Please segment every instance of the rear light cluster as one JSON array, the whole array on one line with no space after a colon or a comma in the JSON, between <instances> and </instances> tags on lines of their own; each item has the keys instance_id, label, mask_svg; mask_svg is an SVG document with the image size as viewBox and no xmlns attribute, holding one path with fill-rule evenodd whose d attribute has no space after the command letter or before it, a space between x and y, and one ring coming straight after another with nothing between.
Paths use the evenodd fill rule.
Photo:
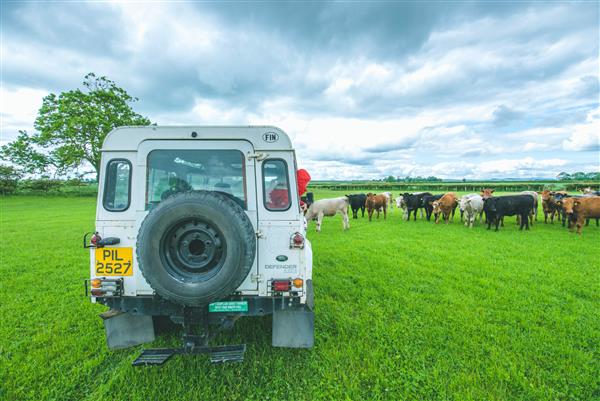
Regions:
<instances>
[{"instance_id":1,"label":"rear light cluster","mask_svg":"<svg viewBox=\"0 0 600 401\"><path fill-rule=\"evenodd\" d=\"M282 292L297 291L301 291L303 286L303 279L299 278L296 278L292 280L271 280L271 290L274 292Z\"/></svg>"},{"instance_id":2,"label":"rear light cluster","mask_svg":"<svg viewBox=\"0 0 600 401\"><path fill-rule=\"evenodd\" d=\"M90 284L91 288L90 292L92 296L97 297L106 297L119 296L123 294L123 279L93 278L95 279L90 280Z\"/></svg>"},{"instance_id":3,"label":"rear light cluster","mask_svg":"<svg viewBox=\"0 0 600 401\"><path fill-rule=\"evenodd\" d=\"M303 235L301 233L297 232L291 236L290 241L290 248L296 248L300 249L304 248L305 243L305 239Z\"/></svg>"}]
</instances>

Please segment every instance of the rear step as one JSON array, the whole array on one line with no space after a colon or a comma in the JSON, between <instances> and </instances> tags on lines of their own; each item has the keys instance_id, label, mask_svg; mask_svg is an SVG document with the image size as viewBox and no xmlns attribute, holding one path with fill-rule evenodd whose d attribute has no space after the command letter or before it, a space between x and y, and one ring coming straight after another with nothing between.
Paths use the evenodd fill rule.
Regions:
<instances>
[{"instance_id":1,"label":"rear step","mask_svg":"<svg viewBox=\"0 0 600 401\"><path fill-rule=\"evenodd\" d=\"M168 359L176 353L176 349L148 349L143 351L132 363L133 366L163 365Z\"/></svg>"},{"instance_id":2,"label":"rear step","mask_svg":"<svg viewBox=\"0 0 600 401\"><path fill-rule=\"evenodd\" d=\"M204 353L209 354L211 363L242 362L246 349L246 344L241 345L225 346L207 347L207 346L188 348L177 348L151 349L143 350L141 354L132 363L133 366L141 366L162 365L172 356L176 354L197 354Z\"/></svg>"},{"instance_id":3,"label":"rear step","mask_svg":"<svg viewBox=\"0 0 600 401\"><path fill-rule=\"evenodd\" d=\"M210 359L212 363L238 362L242 362L243 360L246 349L246 344L241 345L223 346L212 347L209 352Z\"/></svg>"}]
</instances>

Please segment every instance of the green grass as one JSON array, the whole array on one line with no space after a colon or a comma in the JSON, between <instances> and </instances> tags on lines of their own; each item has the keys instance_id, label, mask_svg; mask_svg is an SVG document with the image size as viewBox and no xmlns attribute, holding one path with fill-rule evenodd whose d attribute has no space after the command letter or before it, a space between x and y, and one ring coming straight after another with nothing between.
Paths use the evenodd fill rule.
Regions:
<instances>
[{"instance_id":1,"label":"green grass","mask_svg":"<svg viewBox=\"0 0 600 401\"><path fill-rule=\"evenodd\" d=\"M596 400L600 399L600 229L592 223L579 237L558 225L536 224L530 232L519 232L512 217L498 234L479 225L470 230L456 221L449 225L402 221L395 209L386 221L351 220L351 230L343 232L340 216L325 219L321 234L315 233L311 222L309 235L314 247L314 280L316 296L316 344L313 350L289 350L270 347L270 318L243 318L232 331L217 337L216 344L248 343L245 363L212 367L204 356L175 357L162 367L136 368L129 366L143 347L115 352L106 350L102 322L97 316L105 307L90 304L83 294L83 279L88 277L89 254L81 248L81 234L93 228L95 198L1 198L0 279L0 400L347 400ZM152 346L178 346L179 337L175 334L158 339ZM334 195L332 191L316 193L317 198Z\"/></svg>"}]
</instances>

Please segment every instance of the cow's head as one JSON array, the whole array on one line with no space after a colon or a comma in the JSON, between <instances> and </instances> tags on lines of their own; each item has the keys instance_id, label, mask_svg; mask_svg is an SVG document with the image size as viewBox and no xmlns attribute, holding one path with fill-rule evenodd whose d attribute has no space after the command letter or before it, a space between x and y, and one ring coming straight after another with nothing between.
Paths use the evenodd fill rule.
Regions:
<instances>
[{"instance_id":1,"label":"cow's head","mask_svg":"<svg viewBox=\"0 0 600 401\"><path fill-rule=\"evenodd\" d=\"M494 198L485 198L484 201L484 210L492 214L497 212L496 203Z\"/></svg>"},{"instance_id":2,"label":"cow's head","mask_svg":"<svg viewBox=\"0 0 600 401\"><path fill-rule=\"evenodd\" d=\"M543 201L548 201L552 199L553 193L549 190L543 190L541 194L541 196Z\"/></svg>"},{"instance_id":3,"label":"cow's head","mask_svg":"<svg viewBox=\"0 0 600 401\"><path fill-rule=\"evenodd\" d=\"M485 199L493 197L493 193L495 190L496 189L486 188L481 190L481 195L483 199Z\"/></svg>"},{"instance_id":4,"label":"cow's head","mask_svg":"<svg viewBox=\"0 0 600 401\"><path fill-rule=\"evenodd\" d=\"M439 201L433 201L432 204L433 209L433 213L437 214L441 213L441 205Z\"/></svg>"},{"instance_id":5,"label":"cow's head","mask_svg":"<svg viewBox=\"0 0 600 401\"><path fill-rule=\"evenodd\" d=\"M556 202L563 210L567 215L572 215L574 212L574 207L578 205L576 198L564 198Z\"/></svg>"}]
</instances>

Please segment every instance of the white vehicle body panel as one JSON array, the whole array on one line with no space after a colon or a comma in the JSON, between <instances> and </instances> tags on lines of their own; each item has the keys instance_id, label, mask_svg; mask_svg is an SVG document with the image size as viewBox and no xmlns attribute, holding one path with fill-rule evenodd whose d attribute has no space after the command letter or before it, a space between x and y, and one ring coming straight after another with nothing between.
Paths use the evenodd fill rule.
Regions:
<instances>
[{"instance_id":1,"label":"white vehicle body panel","mask_svg":"<svg viewBox=\"0 0 600 401\"><path fill-rule=\"evenodd\" d=\"M154 291L146 281L138 267L135 249L139 227L148 213L146 209L147 161L149 152L159 149L188 150L192 149L213 150L239 150L244 154L245 192L247 208L246 213L257 233L257 250L253 268L236 292L242 295L269 296L269 280L302 278L305 283L312 278L312 249L307 239L303 249L290 248L291 235L298 232L306 238L306 223L300 209L297 188L295 155L288 136L276 127L166 127L148 126L118 128L109 133L103 145L96 217L96 229L102 237L118 237L120 241L118 247L133 247L133 276L123 278L124 296L152 295ZM130 195L129 207L124 211L112 212L105 209L103 203L106 167L108 162L114 159L125 159L131 163ZM287 164L291 206L286 211L273 211L266 208L264 199L265 193L262 166L265 160L281 159ZM95 277L95 254L92 248L90 258L90 276ZM281 255L287 257L287 261L281 262L276 258ZM301 302L305 302L305 288Z\"/></svg>"}]
</instances>

